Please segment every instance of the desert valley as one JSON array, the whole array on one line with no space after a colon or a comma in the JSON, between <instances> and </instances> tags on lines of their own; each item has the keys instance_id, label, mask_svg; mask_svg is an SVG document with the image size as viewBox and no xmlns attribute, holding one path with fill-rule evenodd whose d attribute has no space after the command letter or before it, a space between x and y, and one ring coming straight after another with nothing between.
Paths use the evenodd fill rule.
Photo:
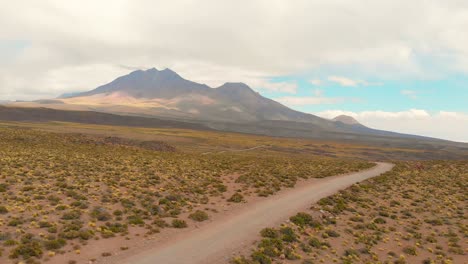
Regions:
<instances>
[{"instance_id":1,"label":"desert valley","mask_svg":"<svg viewBox=\"0 0 468 264\"><path fill-rule=\"evenodd\" d=\"M462 2L412 1L250 1L248 5L237 1L62 1L20 2L3 3L0 12L0 199L0 264L260 264L377 263L468 264L468 91L466 35L468 8Z\"/></svg>"}]
</instances>

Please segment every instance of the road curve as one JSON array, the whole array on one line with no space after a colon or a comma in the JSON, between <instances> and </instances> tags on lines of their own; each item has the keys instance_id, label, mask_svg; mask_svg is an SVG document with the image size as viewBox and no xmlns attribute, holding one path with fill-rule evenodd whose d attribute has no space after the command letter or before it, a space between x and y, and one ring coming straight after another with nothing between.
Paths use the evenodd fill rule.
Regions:
<instances>
[{"instance_id":1,"label":"road curve","mask_svg":"<svg viewBox=\"0 0 468 264\"><path fill-rule=\"evenodd\" d=\"M251 245L256 235L262 228L276 225L284 221L297 212L309 208L311 204L338 191L364 180L379 175L392 169L393 164L379 162L376 166L370 169L344 175L324 178L258 202L252 204L248 204L237 212L224 218L218 219L207 225L186 234L157 248L141 252L136 255L120 260L120 263L131 264L188 264L227 263L234 252L247 246Z\"/></svg>"}]
</instances>

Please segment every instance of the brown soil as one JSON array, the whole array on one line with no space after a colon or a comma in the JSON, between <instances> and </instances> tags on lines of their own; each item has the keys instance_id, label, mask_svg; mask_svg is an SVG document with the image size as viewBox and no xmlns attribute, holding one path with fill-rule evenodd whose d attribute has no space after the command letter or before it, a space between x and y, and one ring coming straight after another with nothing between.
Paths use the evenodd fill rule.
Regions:
<instances>
[{"instance_id":1,"label":"brown soil","mask_svg":"<svg viewBox=\"0 0 468 264\"><path fill-rule=\"evenodd\" d=\"M220 213L212 218L209 222L205 222L182 232L175 230L169 230L158 235L157 237L132 243L132 248L126 251L112 252L113 256L99 259L97 263L168 263L225 263L234 256L246 251L255 240L258 231L265 227L280 223L293 213L308 207L310 203L334 193L355 183L378 175L391 169L393 165L386 163L379 163L375 168L355 173L319 179L314 179L301 182L296 188L282 191L275 195L268 198L250 197L247 204L226 205L221 202L213 205Z\"/></svg>"}]
</instances>

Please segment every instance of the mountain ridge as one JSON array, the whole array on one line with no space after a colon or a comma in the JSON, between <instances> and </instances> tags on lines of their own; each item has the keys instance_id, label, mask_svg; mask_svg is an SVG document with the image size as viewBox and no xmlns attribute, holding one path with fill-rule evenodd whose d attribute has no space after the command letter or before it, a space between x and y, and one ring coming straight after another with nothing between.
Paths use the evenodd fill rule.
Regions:
<instances>
[{"instance_id":1,"label":"mountain ridge","mask_svg":"<svg viewBox=\"0 0 468 264\"><path fill-rule=\"evenodd\" d=\"M115 101L114 105L126 104L129 108L132 106L121 101L129 100L141 103L145 102L154 113L154 116L166 116L184 118L193 118L203 120L246 122L265 120L285 120L303 122L322 123L323 126L327 121L319 117L293 110L273 100L262 96L244 83L238 82L227 82L220 86L215 88L202 84L190 81L185 79L175 72L167 68L160 71L153 67L145 71L138 70L117 78L109 83L100 86L90 91L80 93L64 98L65 103L75 104L79 98L86 99L101 100L101 103ZM93 110L105 110L103 106L94 106ZM151 114L150 111L141 114ZM100 96L102 99L96 98Z\"/></svg>"},{"instance_id":2,"label":"mountain ridge","mask_svg":"<svg viewBox=\"0 0 468 264\"><path fill-rule=\"evenodd\" d=\"M119 77L108 83L89 91L78 93L71 93L63 98L37 100L32 102L16 102L15 106L38 107L44 107L63 110L101 112L129 116L137 116L161 118L186 122L197 122L205 125L213 129L238 132L297 137L329 137L336 134L345 137L352 138L358 135L372 135L380 137L428 138L373 129L359 124L356 120L342 117L337 120L331 120L291 109L271 99L264 97L244 83L238 82L227 82L220 86L215 88L185 79L170 69L159 70L153 68L146 70L137 70Z\"/></svg>"}]
</instances>

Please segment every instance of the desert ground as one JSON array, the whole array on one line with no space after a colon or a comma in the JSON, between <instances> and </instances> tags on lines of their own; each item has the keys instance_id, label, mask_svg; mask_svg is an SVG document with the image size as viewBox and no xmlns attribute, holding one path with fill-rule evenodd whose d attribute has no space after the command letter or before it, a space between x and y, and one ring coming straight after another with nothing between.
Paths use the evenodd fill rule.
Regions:
<instances>
[{"instance_id":1,"label":"desert ground","mask_svg":"<svg viewBox=\"0 0 468 264\"><path fill-rule=\"evenodd\" d=\"M186 232L197 225L230 208L247 203L251 197L269 197L281 190L295 186L298 181L313 178L321 178L369 168L374 165L368 161L305 155L286 156L277 151L259 150L262 154L248 151L242 152L230 151L219 153L220 148L246 149L242 146L231 147L236 140L245 141L222 134L214 134L222 140L212 138L207 142L196 142L207 135L195 137L201 131L148 131L162 135L141 134L142 138L130 136L124 137L104 136L98 133L63 133L66 126L55 124L61 129L58 134L31 127L1 127L1 192L2 262L13 263L20 261L58 263L71 262L84 263L97 261L123 251L132 250L139 241L152 240ZM112 127L101 127L107 136L112 129L125 133L127 128ZM206 146L202 153L193 151L198 148L195 144ZM87 129L78 125L71 125L76 129ZM179 133L183 136L165 138ZM241 134L242 139L249 137ZM256 144L253 137L251 144Z\"/></svg>"},{"instance_id":2,"label":"desert ground","mask_svg":"<svg viewBox=\"0 0 468 264\"><path fill-rule=\"evenodd\" d=\"M310 204L310 208L291 216L289 220L279 225L261 230L258 239L247 256L239 256L232 259L232 263L240 264L255 263L467 263L467 200L468 165L467 161L428 161L426 162L398 162L394 169L382 175L354 185L334 195L321 199L317 204Z\"/></svg>"},{"instance_id":3,"label":"desert ground","mask_svg":"<svg viewBox=\"0 0 468 264\"><path fill-rule=\"evenodd\" d=\"M78 124L58 122L47 123L5 122L0 124L0 195L2 199L0 206L0 263L154 263L157 259L167 263L187 263L185 258L189 257L191 263L229 263L312 262L349 261L341 256L345 246L328 237L319 248L298 250L305 242L298 240L281 242L283 252L266 253L265 246L254 243L267 243L258 234L263 228L285 225L294 225L288 218L300 211L307 211L319 198L322 212L312 211L313 218L324 222L315 232L336 229L342 239L345 235L340 214L323 205L323 199L337 191L389 170L394 162L397 166L424 167L429 178L443 173L428 168L433 165L414 161L401 162L410 158L424 159L441 155L439 150L429 151L420 149L383 147L301 139L282 138L201 130L143 128ZM458 237L451 248L433 249L435 259L441 261L458 260L464 256L465 237ZM407 185L400 174L408 178L414 170L393 169L390 173L395 176L395 191L419 185ZM467 172L457 167L464 162L449 163L459 191ZM451 205L461 207L455 211L463 221L466 208L466 197L458 193ZM375 253L356 256L356 262L372 260ZM396 252L398 261L400 255L398 243L389 243L388 251ZM376 201L387 202L388 193L373 197ZM320 218L323 213L333 215L333 221ZM288 253L290 247L296 249L293 261ZM385 222L395 225L395 221L403 221L398 217ZM466 222L452 223L457 226L466 228ZM429 201L435 202L434 193L429 192ZM454 189L449 189L436 194L446 194ZM365 218L368 212L364 210L359 213ZM325 249L325 243L335 246Z\"/></svg>"}]
</instances>

